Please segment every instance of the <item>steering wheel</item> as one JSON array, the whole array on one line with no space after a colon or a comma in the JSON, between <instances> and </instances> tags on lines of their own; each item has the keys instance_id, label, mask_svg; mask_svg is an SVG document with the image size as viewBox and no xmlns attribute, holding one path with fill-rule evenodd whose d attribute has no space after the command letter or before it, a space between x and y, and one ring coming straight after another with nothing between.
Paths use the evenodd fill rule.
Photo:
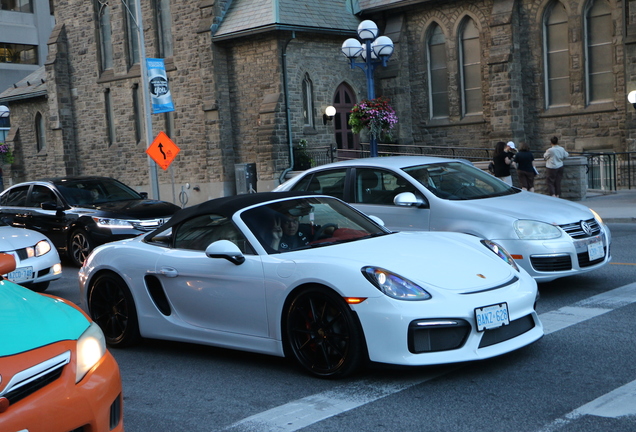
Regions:
<instances>
[{"instance_id":1,"label":"steering wheel","mask_svg":"<svg viewBox=\"0 0 636 432\"><path fill-rule=\"evenodd\" d=\"M314 237L316 240L321 239L325 235L325 231L330 228L334 228L334 232L337 228L338 230L338 225L334 223L328 223L324 225L316 232L316 233ZM326 235L324 238L328 238Z\"/></svg>"}]
</instances>

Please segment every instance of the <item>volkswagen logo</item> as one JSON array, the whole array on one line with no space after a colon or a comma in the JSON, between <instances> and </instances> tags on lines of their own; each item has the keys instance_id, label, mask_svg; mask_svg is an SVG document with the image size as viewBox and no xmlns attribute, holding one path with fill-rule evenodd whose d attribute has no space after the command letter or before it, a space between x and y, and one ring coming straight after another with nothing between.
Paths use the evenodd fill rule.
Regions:
<instances>
[{"instance_id":1,"label":"volkswagen logo","mask_svg":"<svg viewBox=\"0 0 636 432\"><path fill-rule=\"evenodd\" d=\"M581 221L580 225L581 225L582 230L589 236L592 236L593 232L593 231L589 223L585 221Z\"/></svg>"}]
</instances>

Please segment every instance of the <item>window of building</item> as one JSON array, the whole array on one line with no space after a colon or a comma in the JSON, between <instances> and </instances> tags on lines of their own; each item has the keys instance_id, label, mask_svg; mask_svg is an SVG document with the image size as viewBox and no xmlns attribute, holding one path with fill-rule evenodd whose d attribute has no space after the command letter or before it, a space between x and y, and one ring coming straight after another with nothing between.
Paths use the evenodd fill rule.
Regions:
<instances>
[{"instance_id":1,"label":"window of building","mask_svg":"<svg viewBox=\"0 0 636 432\"><path fill-rule=\"evenodd\" d=\"M482 95L481 56L479 31L473 19L467 17L462 24L460 33L459 54L461 80L462 108L462 115L468 115L481 114L483 109L482 106Z\"/></svg>"},{"instance_id":2,"label":"window of building","mask_svg":"<svg viewBox=\"0 0 636 432\"><path fill-rule=\"evenodd\" d=\"M138 29L138 16L134 2L129 1L124 3L123 11L125 16L127 45L127 54L128 66L130 67L140 62L139 40Z\"/></svg>"},{"instance_id":3,"label":"window of building","mask_svg":"<svg viewBox=\"0 0 636 432\"><path fill-rule=\"evenodd\" d=\"M18 12L33 13L33 4L31 0L0 0L0 10L6 10Z\"/></svg>"},{"instance_id":4,"label":"window of building","mask_svg":"<svg viewBox=\"0 0 636 432\"><path fill-rule=\"evenodd\" d=\"M36 143L36 148L38 153L43 151L46 147L46 143L45 124L44 119L41 113L37 112L35 119Z\"/></svg>"},{"instance_id":5,"label":"window of building","mask_svg":"<svg viewBox=\"0 0 636 432\"><path fill-rule=\"evenodd\" d=\"M597 0L588 2L588 8L585 15L586 67L586 88L587 104L613 100L614 87L613 60L613 26L610 6L606 0Z\"/></svg>"},{"instance_id":6,"label":"window of building","mask_svg":"<svg viewBox=\"0 0 636 432\"><path fill-rule=\"evenodd\" d=\"M112 69L113 65L112 40L112 34L110 12L110 8L107 2L103 0L94 0L94 4L96 15L96 23L98 27L98 42L100 59L99 57L101 71Z\"/></svg>"},{"instance_id":7,"label":"window of building","mask_svg":"<svg viewBox=\"0 0 636 432\"><path fill-rule=\"evenodd\" d=\"M548 8L544 22L544 66L546 79L545 84L546 107L565 106L570 105L570 89L569 56L568 19L567 12L563 4L558 1L554 1Z\"/></svg>"},{"instance_id":8,"label":"window of building","mask_svg":"<svg viewBox=\"0 0 636 432\"><path fill-rule=\"evenodd\" d=\"M137 84L135 84L132 89L133 108L134 112L135 140L136 143L141 143L142 139L143 118L141 106L142 99L141 90Z\"/></svg>"},{"instance_id":9,"label":"window of building","mask_svg":"<svg viewBox=\"0 0 636 432\"><path fill-rule=\"evenodd\" d=\"M107 133L108 147L115 143L116 137L114 122L114 115L112 101L112 96L109 88L104 90L105 104L105 111L107 127Z\"/></svg>"},{"instance_id":10,"label":"window of building","mask_svg":"<svg viewBox=\"0 0 636 432\"><path fill-rule=\"evenodd\" d=\"M0 43L0 63L10 63L27 64L38 65L38 46L30 45L7 43Z\"/></svg>"},{"instance_id":11,"label":"window of building","mask_svg":"<svg viewBox=\"0 0 636 432\"><path fill-rule=\"evenodd\" d=\"M428 82L430 118L445 118L449 116L448 77L446 47L446 39L439 25L433 24L429 31L427 41L428 75L429 79Z\"/></svg>"},{"instance_id":12,"label":"window of building","mask_svg":"<svg viewBox=\"0 0 636 432\"><path fill-rule=\"evenodd\" d=\"M303 79L302 88L302 102L303 116L304 126L314 127L314 118L313 95L313 84L307 73Z\"/></svg>"},{"instance_id":13,"label":"window of building","mask_svg":"<svg viewBox=\"0 0 636 432\"><path fill-rule=\"evenodd\" d=\"M170 0L155 0L156 18L156 22L158 46L158 54L160 58L167 58L173 56L173 46L171 28L171 22L172 18L170 8Z\"/></svg>"}]
</instances>

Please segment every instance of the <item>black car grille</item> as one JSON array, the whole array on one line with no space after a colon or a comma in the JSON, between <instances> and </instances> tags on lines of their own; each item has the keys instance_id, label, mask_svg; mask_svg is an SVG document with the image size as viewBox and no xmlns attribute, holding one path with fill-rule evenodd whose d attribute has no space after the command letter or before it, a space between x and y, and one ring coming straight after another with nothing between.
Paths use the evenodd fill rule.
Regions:
<instances>
[{"instance_id":1,"label":"black car grille","mask_svg":"<svg viewBox=\"0 0 636 432\"><path fill-rule=\"evenodd\" d=\"M578 261L581 268L586 267L592 266L600 263L604 261L604 260L607 255L607 248L604 247L604 256L595 260L591 261L589 260L589 256L588 252L584 252L577 254Z\"/></svg>"},{"instance_id":2,"label":"black car grille","mask_svg":"<svg viewBox=\"0 0 636 432\"><path fill-rule=\"evenodd\" d=\"M408 345L409 351L415 354L421 353L445 351L460 348L465 342L471 329L470 325L467 321L459 319L443 319L441 320L419 320L411 322L408 331Z\"/></svg>"},{"instance_id":3,"label":"black car grille","mask_svg":"<svg viewBox=\"0 0 636 432\"><path fill-rule=\"evenodd\" d=\"M511 339L529 331L535 327L535 323L532 315L526 315L526 316L510 322L510 324L489 330L485 330L480 343L479 348L482 348L497 344Z\"/></svg>"},{"instance_id":4,"label":"black car grille","mask_svg":"<svg viewBox=\"0 0 636 432\"><path fill-rule=\"evenodd\" d=\"M533 268L537 271L547 272L562 271L567 271L572 269L572 261L570 255L559 255L555 256L548 256L530 257L531 264Z\"/></svg>"},{"instance_id":5,"label":"black car grille","mask_svg":"<svg viewBox=\"0 0 636 432\"><path fill-rule=\"evenodd\" d=\"M0 393L0 397L4 397L9 400L10 404L14 404L48 385L60 377L66 364L70 362L70 350L55 357L18 373L11 379L4 391Z\"/></svg>"},{"instance_id":6,"label":"black car grille","mask_svg":"<svg viewBox=\"0 0 636 432\"><path fill-rule=\"evenodd\" d=\"M574 239L578 239L590 237L597 235L602 231L597 221L593 218L587 220L578 222L561 225L559 226ZM587 231L582 227L586 225L588 229Z\"/></svg>"}]
</instances>

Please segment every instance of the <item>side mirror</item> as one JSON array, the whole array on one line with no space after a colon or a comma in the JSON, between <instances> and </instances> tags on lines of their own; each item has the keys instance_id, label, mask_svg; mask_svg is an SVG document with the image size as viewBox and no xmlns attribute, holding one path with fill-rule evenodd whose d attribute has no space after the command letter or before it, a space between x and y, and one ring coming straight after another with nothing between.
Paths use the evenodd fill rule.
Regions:
<instances>
[{"instance_id":1,"label":"side mirror","mask_svg":"<svg viewBox=\"0 0 636 432\"><path fill-rule=\"evenodd\" d=\"M40 204L41 209L46 210L63 210L63 208L62 207L58 207L57 203L52 201L48 201L50 202L44 202Z\"/></svg>"},{"instance_id":2,"label":"side mirror","mask_svg":"<svg viewBox=\"0 0 636 432\"><path fill-rule=\"evenodd\" d=\"M222 258L226 259L236 265L242 264L245 260L245 258L240 250L237 245L232 242L228 240L219 240L214 242L207 247L205 251L206 255L211 258Z\"/></svg>"},{"instance_id":3,"label":"side mirror","mask_svg":"<svg viewBox=\"0 0 636 432\"><path fill-rule=\"evenodd\" d=\"M148 199L148 193L146 192L141 192L139 193L143 199Z\"/></svg>"},{"instance_id":4,"label":"side mirror","mask_svg":"<svg viewBox=\"0 0 636 432\"><path fill-rule=\"evenodd\" d=\"M2 275L10 273L16 269L16 262L14 256L9 254L4 253L0 253L0 275Z\"/></svg>"},{"instance_id":5,"label":"side mirror","mask_svg":"<svg viewBox=\"0 0 636 432\"><path fill-rule=\"evenodd\" d=\"M376 216L372 215L368 215L368 217L374 221L377 224L384 227L385 225L384 221L380 218Z\"/></svg>"},{"instance_id":6,"label":"side mirror","mask_svg":"<svg viewBox=\"0 0 636 432\"><path fill-rule=\"evenodd\" d=\"M419 207L425 205L425 202L421 199L417 197L414 193L410 192L404 192L395 196L394 200L394 204L398 206L412 206Z\"/></svg>"}]
</instances>

